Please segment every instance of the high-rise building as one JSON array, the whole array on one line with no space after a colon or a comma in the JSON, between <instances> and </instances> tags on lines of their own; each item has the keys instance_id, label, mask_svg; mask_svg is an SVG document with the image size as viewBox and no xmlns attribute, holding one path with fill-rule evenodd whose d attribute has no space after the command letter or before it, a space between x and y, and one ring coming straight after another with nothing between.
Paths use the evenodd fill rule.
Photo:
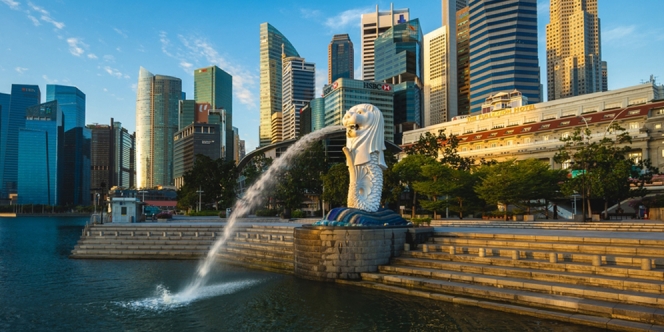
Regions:
<instances>
[{"instance_id":1,"label":"high-rise building","mask_svg":"<svg viewBox=\"0 0 664 332\"><path fill-rule=\"evenodd\" d=\"M397 24L406 23L409 19L409 9L400 9L394 10L391 3L389 11L379 11L378 5L376 5L376 11L371 13L361 14L361 52L362 80L369 81L380 80L375 78L374 49L374 42L378 36Z\"/></svg>"},{"instance_id":2,"label":"high-rise building","mask_svg":"<svg viewBox=\"0 0 664 332\"><path fill-rule=\"evenodd\" d=\"M234 153L233 150L233 135L232 124L233 120L232 101L232 76L225 71L216 66L211 66L194 70L194 98L197 103L209 103L212 110L222 109L225 113L225 121L224 126L218 133L224 136L222 140L220 136L219 141L229 143L221 147L225 153L220 156L227 160L233 160Z\"/></svg>"},{"instance_id":3,"label":"high-rise building","mask_svg":"<svg viewBox=\"0 0 664 332\"><path fill-rule=\"evenodd\" d=\"M273 144L282 141L283 139L282 134L283 136L283 121L282 112L276 112L272 114L271 123L271 135L272 139L271 144Z\"/></svg>"},{"instance_id":4,"label":"high-rise building","mask_svg":"<svg viewBox=\"0 0 664 332\"><path fill-rule=\"evenodd\" d=\"M311 101L310 105L312 114L312 122L311 126L312 128L312 132L319 130L325 127L325 98L316 98Z\"/></svg>"},{"instance_id":5,"label":"high-rise building","mask_svg":"<svg viewBox=\"0 0 664 332\"><path fill-rule=\"evenodd\" d=\"M239 160L242 160L245 156L246 155L245 140L239 140L238 147L239 145Z\"/></svg>"},{"instance_id":6,"label":"high-rise building","mask_svg":"<svg viewBox=\"0 0 664 332\"><path fill-rule=\"evenodd\" d=\"M348 34L337 34L333 36L332 40L328 46L328 85L340 78L345 78L354 79L354 53L353 44Z\"/></svg>"},{"instance_id":7,"label":"high-rise building","mask_svg":"<svg viewBox=\"0 0 664 332\"><path fill-rule=\"evenodd\" d=\"M196 100L179 100L179 111L178 130L182 130L185 127L195 122L195 115L197 111L202 112L209 112L209 106L205 109L196 110Z\"/></svg>"},{"instance_id":8,"label":"high-rise building","mask_svg":"<svg viewBox=\"0 0 664 332\"><path fill-rule=\"evenodd\" d=\"M174 144L174 157L173 168L174 184L177 189L184 185L184 174L193 168L198 155L204 155L214 160L221 158L221 152L219 136L219 124L195 123L184 128L176 133L173 138Z\"/></svg>"},{"instance_id":9,"label":"high-rise building","mask_svg":"<svg viewBox=\"0 0 664 332\"><path fill-rule=\"evenodd\" d=\"M0 195L0 203L5 203L8 198L5 193L3 189L4 169L4 159L5 153L4 151L7 144L7 135L9 130L8 127L10 102L11 98L11 94L0 93Z\"/></svg>"},{"instance_id":10,"label":"high-rise building","mask_svg":"<svg viewBox=\"0 0 664 332\"><path fill-rule=\"evenodd\" d=\"M240 157L240 148L239 144L240 140L239 130L237 127L233 127L233 133L234 141L233 139L234 151L234 155L233 160L235 161L236 165L238 164L241 158Z\"/></svg>"},{"instance_id":11,"label":"high-rise building","mask_svg":"<svg viewBox=\"0 0 664 332\"><path fill-rule=\"evenodd\" d=\"M25 128L26 108L40 104L41 97L40 88L36 85L30 85L12 84L9 106L9 111L7 115L2 117L7 120L2 122L2 129L0 133L3 143L3 154L0 158L0 165L2 169L2 181L0 184L0 194L3 199L8 199L17 194L18 188L18 163L19 141L19 128Z\"/></svg>"},{"instance_id":12,"label":"high-rise building","mask_svg":"<svg viewBox=\"0 0 664 332\"><path fill-rule=\"evenodd\" d=\"M282 53L289 57L293 56L298 57L300 56L288 39L269 23L264 23L260 25L260 116L259 139L259 146L265 146L271 144L273 139L272 134L272 126L271 122L273 113L282 112Z\"/></svg>"},{"instance_id":13,"label":"high-rise building","mask_svg":"<svg viewBox=\"0 0 664 332\"><path fill-rule=\"evenodd\" d=\"M312 117L311 119L312 111L310 105L308 104L303 107L300 112L300 125L299 132L300 132L302 136L304 136L312 132Z\"/></svg>"},{"instance_id":14,"label":"high-rise building","mask_svg":"<svg viewBox=\"0 0 664 332\"><path fill-rule=\"evenodd\" d=\"M91 199L96 200L98 193L102 194L102 188L109 189L116 186L128 189L135 187L134 177L135 178L134 160L135 144L134 135L130 134L125 127L123 128L121 122L116 122L111 118L110 125L100 124L90 124L86 126L91 133L91 168L90 193Z\"/></svg>"},{"instance_id":15,"label":"high-rise building","mask_svg":"<svg viewBox=\"0 0 664 332\"><path fill-rule=\"evenodd\" d=\"M63 188L63 169L64 137L63 115L56 100L37 105L28 107L25 113L25 128L19 128L18 182L18 204L31 204L56 205L60 204L60 194Z\"/></svg>"},{"instance_id":16,"label":"high-rise building","mask_svg":"<svg viewBox=\"0 0 664 332\"><path fill-rule=\"evenodd\" d=\"M546 27L547 67L547 92L548 100L553 100L590 93L605 91L606 63L601 60L600 31L600 20L598 16L598 9L597 0L550 0L550 22Z\"/></svg>"},{"instance_id":17,"label":"high-rise building","mask_svg":"<svg viewBox=\"0 0 664 332\"><path fill-rule=\"evenodd\" d=\"M457 27L456 33L457 35L457 99L458 103L457 110L457 115L464 115L469 114L470 108L470 73L469 50L469 26L469 8L467 6L457 11L456 23Z\"/></svg>"},{"instance_id":18,"label":"high-rise building","mask_svg":"<svg viewBox=\"0 0 664 332\"><path fill-rule=\"evenodd\" d=\"M449 109L448 100L454 91L448 85L448 73L453 69L446 64L448 60L447 53L448 49L447 28L444 26L424 35L423 48L423 125L428 126L440 123L448 120Z\"/></svg>"},{"instance_id":19,"label":"high-rise building","mask_svg":"<svg viewBox=\"0 0 664 332\"><path fill-rule=\"evenodd\" d=\"M282 105L283 129L282 140L288 140L300 137L300 110L312 100L315 96L315 63L305 62L305 58L295 57L288 57L283 54L282 63Z\"/></svg>"},{"instance_id":20,"label":"high-rise building","mask_svg":"<svg viewBox=\"0 0 664 332\"><path fill-rule=\"evenodd\" d=\"M501 1L483 0L469 0L470 36L470 112L479 111L487 96L503 91L519 90L527 97L530 103L537 103L541 101L540 81L538 57L537 32L537 0L505 0Z\"/></svg>"},{"instance_id":21,"label":"high-rise building","mask_svg":"<svg viewBox=\"0 0 664 332\"><path fill-rule=\"evenodd\" d=\"M394 101L393 109L394 115L394 137L392 141L397 144L401 144L401 135L405 131L422 127L422 67L423 63L422 54L422 44L423 38L418 18L405 23L396 25L381 34L375 41L375 80L392 84L394 89L393 93Z\"/></svg>"},{"instance_id":22,"label":"high-rise building","mask_svg":"<svg viewBox=\"0 0 664 332\"><path fill-rule=\"evenodd\" d=\"M136 116L136 169L137 173L136 184L138 188L151 188L161 185L171 185L173 181L173 139L178 127L178 111L182 88L182 84L179 78L153 74L141 67L139 73L137 89Z\"/></svg>"},{"instance_id":23,"label":"high-rise building","mask_svg":"<svg viewBox=\"0 0 664 332\"><path fill-rule=\"evenodd\" d=\"M113 123L113 127L115 134L115 165L114 169L116 176L115 185L125 188L135 188L135 135L129 133L127 129L122 127L122 123L110 121Z\"/></svg>"},{"instance_id":24,"label":"high-rise building","mask_svg":"<svg viewBox=\"0 0 664 332\"><path fill-rule=\"evenodd\" d=\"M60 204L72 206L79 205L90 205L90 144L91 134L85 126L86 97L84 93L77 88L72 86L52 85L47 85L47 91L46 100L49 101L57 100L64 117L65 144L64 167L64 181L62 194L60 198Z\"/></svg>"},{"instance_id":25,"label":"high-rise building","mask_svg":"<svg viewBox=\"0 0 664 332\"><path fill-rule=\"evenodd\" d=\"M393 86L387 83L379 82L370 82L359 80L341 78L323 88L324 101L320 102L315 99L313 106L317 108L323 106L325 109L325 126L342 125L342 119L347 110L356 105L366 103L372 104L380 109L384 118L385 140L394 142L394 113Z\"/></svg>"}]
</instances>

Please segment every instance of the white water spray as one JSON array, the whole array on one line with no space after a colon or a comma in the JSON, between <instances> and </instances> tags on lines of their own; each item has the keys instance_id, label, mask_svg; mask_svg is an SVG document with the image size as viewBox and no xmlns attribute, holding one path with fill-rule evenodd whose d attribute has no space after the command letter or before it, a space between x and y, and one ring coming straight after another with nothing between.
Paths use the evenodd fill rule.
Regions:
<instances>
[{"instance_id":1,"label":"white water spray","mask_svg":"<svg viewBox=\"0 0 664 332\"><path fill-rule=\"evenodd\" d=\"M209 251L205 259L200 262L193 280L190 284L181 294L190 296L196 293L199 288L205 285L210 269L215 260L217 252L227 241L231 235L238 216L242 216L247 214L255 207L262 202L262 195L278 180L277 175L288 168L288 163L296 156L302 152L314 142L319 140L326 135L344 128L343 126L329 126L306 135L301 138L276 160L272 164L262 175L246 192L243 198L236 203L224 229L223 235L217 240Z\"/></svg>"}]
</instances>

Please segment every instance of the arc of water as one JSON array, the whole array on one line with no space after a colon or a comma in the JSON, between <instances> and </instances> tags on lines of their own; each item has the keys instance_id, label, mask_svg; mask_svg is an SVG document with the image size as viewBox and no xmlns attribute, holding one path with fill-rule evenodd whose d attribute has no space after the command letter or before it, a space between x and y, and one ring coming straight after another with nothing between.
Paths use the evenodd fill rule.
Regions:
<instances>
[{"instance_id":1,"label":"arc of water","mask_svg":"<svg viewBox=\"0 0 664 332\"><path fill-rule=\"evenodd\" d=\"M237 201L227 222L222 235L213 245L205 257L199 264L194 279L185 292L192 292L204 285L211 267L215 260L217 252L227 241L231 235L238 216L245 215L262 202L262 194L276 182L278 174L284 171L291 160L314 142L319 140L326 135L343 128L343 126L329 126L306 135L301 138L276 160L246 192L243 198Z\"/></svg>"}]
</instances>

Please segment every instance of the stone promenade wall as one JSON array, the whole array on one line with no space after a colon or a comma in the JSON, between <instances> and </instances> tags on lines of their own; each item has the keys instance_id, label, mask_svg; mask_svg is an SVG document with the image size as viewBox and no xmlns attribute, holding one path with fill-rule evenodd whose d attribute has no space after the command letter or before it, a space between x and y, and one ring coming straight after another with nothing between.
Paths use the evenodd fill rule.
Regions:
<instances>
[{"instance_id":1,"label":"stone promenade wall","mask_svg":"<svg viewBox=\"0 0 664 332\"><path fill-rule=\"evenodd\" d=\"M333 281L337 279L360 279L360 273L377 271L379 265L387 264L391 258L399 256L403 250L408 228L376 228L360 229L353 227L306 226L294 228L294 247L295 275L308 279L328 281Z\"/></svg>"}]
</instances>

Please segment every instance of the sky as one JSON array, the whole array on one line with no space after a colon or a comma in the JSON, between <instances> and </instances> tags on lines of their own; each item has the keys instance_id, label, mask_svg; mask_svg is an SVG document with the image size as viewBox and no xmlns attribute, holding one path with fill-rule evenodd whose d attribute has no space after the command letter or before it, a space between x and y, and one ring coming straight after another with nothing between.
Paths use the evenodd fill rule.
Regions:
<instances>
[{"instance_id":1,"label":"sky","mask_svg":"<svg viewBox=\"0 0 664 332\"><path fill-rule=\"evenodd\" d=\"M348 33L355 47L355 76L360 78L360 14L374 11L377 4L381 10L389 10L390 1L345 0L325 1L202 1L142 0L138 1L40 0L0 0L0 93L10 93L12 84L35 84L40 86L44 102L47 83L75 86L86 94L86 123L109 124L111 117L120 122L132 133L135 129L136 86L141 65L152 73L180 77L188 99L193 99L193 70L214 64L233 75L233 126L238 128L248 152L258 147L259 107L259 25L267 21L284 34L307 61L316 63L316 87L319 94L327 80L327 47L334 34ZM664 81L664 26L659 24L664 7L664 0L599 0L599 14L601 22L602 58L608 62L608 81L610 90L636 85L649 79L652 74L660 81ZM394 8L409 8L411 19L418 18L425 34L438 28L442 24L440 0L413 0L409 1L393 1ZM545 27L549 20L549 1L538 0L538 26L541 81L546 84Z\"/></svg>"}]
</instances>

